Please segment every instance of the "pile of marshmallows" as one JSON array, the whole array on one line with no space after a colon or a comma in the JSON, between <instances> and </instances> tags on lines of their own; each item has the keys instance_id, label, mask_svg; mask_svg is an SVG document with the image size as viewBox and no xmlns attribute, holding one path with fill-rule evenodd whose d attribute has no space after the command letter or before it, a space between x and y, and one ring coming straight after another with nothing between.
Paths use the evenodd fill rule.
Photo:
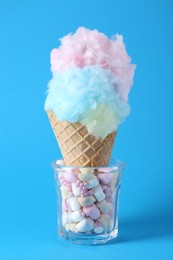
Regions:
<instances>
[{"instance_id":1,"label":"pile of marshmallows","mask_svg":"<svg viewBox=\"0 0 173 260\"><path fill-rule=\"evenodd\" d=\"M88 234L100 234L103 232L109 232L113 229L114 225L114 207L116 179L117 173L108 173L109 169L107 168L102 168L95 170L92 168L82 168L76 169L72 168L58 174L62 200L62 225L67 231L78 232Z\"/></svg>"}]
</instances>

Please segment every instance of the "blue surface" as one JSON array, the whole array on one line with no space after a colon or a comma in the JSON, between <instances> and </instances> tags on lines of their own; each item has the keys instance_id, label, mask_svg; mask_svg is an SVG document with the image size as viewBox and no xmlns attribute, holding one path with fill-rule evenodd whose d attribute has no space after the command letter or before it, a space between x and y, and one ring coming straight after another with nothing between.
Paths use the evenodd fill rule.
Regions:
<instances>
[{"instance_id":1,"label":"blue surface","mask_svg":"<svg viewBox=\"0 0 173 260\"><path fill-rule=\"evenodd\" d=\"M172 98L173 94L172 80L173 70L173 36L172 32L173 16L173 4L171 0L151 1L124 0L118 1L109 0L105 1L92 0L84 1L65 0L61 1L53 0L46 1L32 0L0 1L0 69L1 73L0 98L1 123L0 128L0 245L0 260L31 260L78 259L86 255L87 259L142 259L173 260L173 252L171 248L173 244L173 174L172 168L173 126L172 114L173 110ZM51 76L49 61L50 50L58 45L58 38L75 30L80 24L92 29L96 28L110 36L117 32L123 34L128 51L137 67L134 86L130 95L130 101L132 109L131 115L119 129L115 147L113 152L114 156L126 162L121 196L119 220L120 219L118 240L108 245L95 247L71 245L59 239L56 233L56 197L54 187L53 172L50 166L50 162L61 156L46 115L43 110L46 86Z\"/></svg>"}]
</instances>

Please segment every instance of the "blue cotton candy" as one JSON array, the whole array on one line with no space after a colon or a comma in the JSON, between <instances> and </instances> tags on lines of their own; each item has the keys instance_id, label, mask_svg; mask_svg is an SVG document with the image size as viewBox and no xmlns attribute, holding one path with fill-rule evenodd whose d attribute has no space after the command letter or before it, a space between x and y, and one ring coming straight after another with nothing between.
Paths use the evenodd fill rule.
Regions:
<instances>
[{"instance_id":1,"label":"blue cotton candy","mask_svg":"<svg viewBox=\"0 0 173 260\"><path fill-rule=\"evenodd\" d=\"M122 100L118 95L116 91L116 87L117 81L110 71L104 69L96 66L87 66L89 67L68 69L63 72L55 72L48 85L48 92L45 104L45 111L51 110L56 114L57 119L61 121L78 122L86 126L90 134L92 134L103 139L110 133L117 130L118 125L123 121L130 111L130 108L127 102Z\"/></svg>"}]
</instances>

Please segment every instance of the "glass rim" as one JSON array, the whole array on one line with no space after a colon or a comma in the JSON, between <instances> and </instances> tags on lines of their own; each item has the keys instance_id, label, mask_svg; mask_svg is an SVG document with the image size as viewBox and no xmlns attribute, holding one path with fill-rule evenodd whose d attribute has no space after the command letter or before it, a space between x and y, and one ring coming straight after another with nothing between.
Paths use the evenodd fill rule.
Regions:
<instances>
[{"instance_id":1,"label":"glass rim","mask_svg":"<svg viewBox=\"0 0 173 260\"><path fill-rule=\"evenodd\" d=\"M126 164L123 162L117 159L111 159L109 165L107 166L101 166L97 167L93 166L67 166L63 164L63 159L59 159L51 163L51 166L56 170L66 170L71 169L86 168L99 169L104 168L102 169L107 168L109 169L110 167L110 171L112 170L121 171L125 168Z\"/></svg>"}]
</instances>

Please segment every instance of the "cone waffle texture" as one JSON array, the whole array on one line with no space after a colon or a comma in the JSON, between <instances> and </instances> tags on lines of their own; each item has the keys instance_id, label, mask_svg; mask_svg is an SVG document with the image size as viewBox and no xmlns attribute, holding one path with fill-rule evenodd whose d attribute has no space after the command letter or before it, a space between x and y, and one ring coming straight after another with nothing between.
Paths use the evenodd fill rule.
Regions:
<instances>
[{"instance_id":1,"label":"cone waffle texture","mask_svg":"<svg viewBox=\"0 0 173 260\"><path fill-rule=\"evenodd\" d=\"M111 154L114 142L116 136L116 132L111 133L103 140L92 135L88 133L87 128L79 123L70 123L66 121L58 121L55 115L52 111L48 111L47 113L54 133L58 142L64 161L67 166L86 166L90 167L95 166L95 167L106 166L109 164Z\"/></svg>"}]
</instances>

